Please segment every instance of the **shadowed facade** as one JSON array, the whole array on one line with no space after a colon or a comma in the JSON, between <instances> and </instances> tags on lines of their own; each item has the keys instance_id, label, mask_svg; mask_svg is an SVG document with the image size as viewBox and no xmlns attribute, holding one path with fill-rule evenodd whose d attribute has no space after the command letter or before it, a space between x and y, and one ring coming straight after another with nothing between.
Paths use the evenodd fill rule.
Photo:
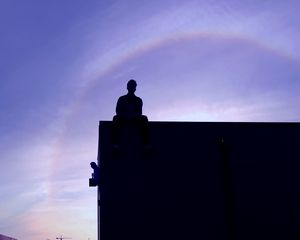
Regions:
<instances>
[{"instance_id":1,"label":"shadowed facade","mask_svg":"<svg viewBox=\"0 0 300 240\"><path fill-rule=\"evenodd\" d=\"M100 193L100 231L101 239L244 239L299 239L300 215L300 189L298 185L300 181L300 138L300 123L264 123L180 122L148 122L152 147L151 152L145 150L141 134L136 126L130 125L123 127L120 133L120 150L116 154L113 150L111 137L112 121L101 121L99 129L99 143L98 162L101 180Z\"/></svg>"}]
</instances>

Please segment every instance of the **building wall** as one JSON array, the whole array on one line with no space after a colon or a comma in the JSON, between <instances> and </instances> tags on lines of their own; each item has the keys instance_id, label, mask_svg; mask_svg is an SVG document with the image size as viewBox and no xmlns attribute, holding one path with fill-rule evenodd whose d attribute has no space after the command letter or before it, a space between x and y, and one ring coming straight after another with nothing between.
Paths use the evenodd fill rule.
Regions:
<instances>
[{"instance_id":1,"label":"building wall","mask_svg":"<svg viewBox=\"0 0 300 240\"><path fill-rule=\"evenodd\" d=\"M111 122L100 122L99 135L99 156L101 171L101 186L100 190L101 210L101 240L112 239L248 239L299 239L300 219L300 173L300 123L217 123L149 122L151 135L152 149L147 151L141 139L139 129L135 126L124 127L120 134L120 152L112 151L111 134Z\"/></svg>"}]
</instances>

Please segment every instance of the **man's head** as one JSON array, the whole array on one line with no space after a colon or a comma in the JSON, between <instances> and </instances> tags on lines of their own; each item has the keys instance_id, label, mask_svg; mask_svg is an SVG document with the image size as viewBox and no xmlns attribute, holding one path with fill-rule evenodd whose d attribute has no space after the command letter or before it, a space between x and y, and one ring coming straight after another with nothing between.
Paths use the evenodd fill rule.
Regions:
<instances>
[{"instance_id":1,"label":"man's head","mask_svg":"<svg viewBox=\"0 0 300 240\"><path fill-rule=\"evenodd\" d=\"M127 89L129 94L133 94L136 90L137 84L135 80L132 79L128 81L127 85Z\"/></svg>"},{"instance_id":2,"label":"man's head","mask_svg":"<svg viewBox=\"0 0 300 240\"><path fill-rule=\"evenodd\" d=\"M97 164L95 162L91 162L90 165L92 169L94 169L98 168Z\"/></svg>"}]
</instances>

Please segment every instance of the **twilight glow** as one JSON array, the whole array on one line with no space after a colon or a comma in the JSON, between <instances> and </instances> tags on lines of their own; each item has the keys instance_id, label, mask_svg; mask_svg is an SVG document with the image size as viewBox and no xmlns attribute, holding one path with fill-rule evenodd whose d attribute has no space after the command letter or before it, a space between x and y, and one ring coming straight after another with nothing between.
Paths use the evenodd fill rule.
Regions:
<instances>
[{"instance_id":1,"label":"twilight glow","mask_svg":"<svg viewBox=\"0 0 300 240\"><path fill-rule=\"evenodd\" d=\"M119 96L125 94L127 81L133 77L138 82L137 93L144 101L144 112L151 121L300 121L300 30L299 1L293 0L282 1L194 0L185 1L175 0L150 1L130 0L101 0L44 1L34 0L23 1L1 0L0 5L0 47L1 51L0 64L0 104L1 108L0 129L1 166L0 183L0 233L23 240L54 239L61 235L78 239L96 240L96 189L87 187L90 174L89 162L95 161L97 153L97 132L99 120L111 120L114 114L116 101Z\"/></svg>"}]
</instances>

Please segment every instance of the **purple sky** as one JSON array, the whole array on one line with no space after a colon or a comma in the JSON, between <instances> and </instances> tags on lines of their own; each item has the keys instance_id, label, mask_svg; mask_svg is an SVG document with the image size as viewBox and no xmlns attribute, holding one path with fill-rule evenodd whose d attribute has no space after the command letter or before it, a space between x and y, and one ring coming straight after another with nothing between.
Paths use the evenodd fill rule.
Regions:
<instances>
[{"instance_id":1,"label":"purple sky","mask_svg":"<svg viewBox=\"0 0 300 240\"><path fill-rule=\"evenodd\" d=\"M96 189L87 187L90 174L89 162L96 160L98 120L112 120L117 98L125 93L127 81L132 77L138 81L137 95L144 99L144 113L151 120L202 121L300 121L300 14L300 2L296 0L277 1L233 0L162 1L118 0L63 0L48 1L32 0L0 0L0 105L1 109L0 128L0 159L1 163L0 186L0 233L25 240L54 239L61 234L75 239L87 239L96 240Z\"/></svg>"}]
</instances>

